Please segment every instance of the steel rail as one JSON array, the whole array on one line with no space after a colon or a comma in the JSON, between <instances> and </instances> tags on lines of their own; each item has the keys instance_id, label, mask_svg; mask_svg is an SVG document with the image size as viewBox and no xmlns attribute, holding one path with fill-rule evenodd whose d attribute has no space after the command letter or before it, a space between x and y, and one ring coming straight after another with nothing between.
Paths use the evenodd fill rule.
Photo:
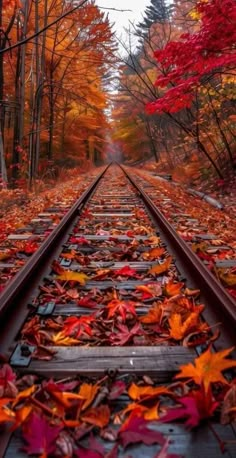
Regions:
<instances>
[{"instance_id":1,"label":"steel rail","mask_svg":"<svg viewBox=\"0 0 236 458\"><path fill-rule=\"evenodd\" d=\"M196 279L199 283L204 292L217 309L217 310L224 319L229 319L228 324L236 326L236 306L235 302L213 275L204 265L202 262L181 237L177 233L173 227L164 216L148 195L125 168L120 165L120 167L141 196L151 214L168 237L172 242L181 257L186 263L189 269L193 272Z\"/></svg>"},{"instance_id":2,"label":"steel rail","mask_svg":"<svg viewBox=\"0 0 236 458\"><path fill-rule=\"evenodd\" d=\"M0 319L4 318L10 307L15 299L24 289L26 286L28 289L28 283L35 272L39 268L42 262L56 246L61 236L65 232L78 211L85 204L110 165L108 165L94 180L66 214L57 226L40 246L30 259L18 273L13 278L6 287L0 296Z\"/></svg>"}]
</instances>

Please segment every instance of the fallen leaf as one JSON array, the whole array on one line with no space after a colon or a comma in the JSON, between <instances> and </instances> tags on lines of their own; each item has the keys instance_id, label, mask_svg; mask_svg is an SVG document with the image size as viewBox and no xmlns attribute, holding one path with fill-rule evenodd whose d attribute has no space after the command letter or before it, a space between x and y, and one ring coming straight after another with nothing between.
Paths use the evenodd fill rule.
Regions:
<instances>
[{"instance_id":1,"label":"fallen leaf","mask_svg":"<svg viewBox=\"0 0 236 458\"><path fill-rule=\"evenodd\" d=\"M135 269L133 269L128 266L125 266L120 269L113 272L113 275L116 276L135 277L137 277L137 273Z\"/></svg>"},{"instance_id":2,"label":"fallen leaf","mask_svg":"<svg viewBox=\"0 0 236 458\"><path fill-rule=\"evenodd\" d=\"M157 275L163 273L168 270L170 266L172 261L172 257L168 257L163 263L155 265L148 271L148 274Z\"/></svg>"},{"instance_id":3,"label":"fallen leaf","mask_svg":"<svg viewBox=\"0 0 236 458\"><path fill-rule=\"evenodd\" d=\"M20 392L19 392L12 405L13 407L23 400L28 398L37 390L37 386L36 385L32 385L32 386Z\"/></svg>"},{"instance_id":4,"label":"fallen leaf","mask_svg":"<svg viewBox=\"0 0 236 458\"><path fill-rule=\"evenodd\" d=\"M62 425L51 426L48 420L44 416L37 413L33 412L28 419L26 423L24 423L22 428L23 438L26 444L23 448L24 451L30 455L44 455L45 457L51 454L53 454L56 448L56 439L58 438L59 434L62 429Z\"/></svg>"},{"instance_id":5,"label":"fallen leaf","mask_svg":"<svg viewBox=\"0 0 236 458\"><path fill-rule=\"evenodd\" d=\"M180 294L182 287L183 289L184 284L183 282L179 282L175 283L174 281L169 281L165 286L164 291L166 295L170 297L175 296L179 294Z\"/></svg>"},{"instance_id":6,"label":"fallen leaf","mask_svg":"<svg viewBox=\"0 0 236 458\"><path fill-rule=\"evenodd\" d=\"M11 427L11 431L13 431L23 424L31 413L33 409L33 406L31 405L25 405L15 411L15 422L13 426Z\"/></svg>"},{"instance_id":7,"label":"fallen leaf","mask_svg":"<svg viewBox=\"0 0 236 458\"><path fill-rule=\"evenodd\" d=\"M143 331L138 322L130 329L126 326L121 324L117 324L117 329L118 327L119 332L114 332L110 334L109 338L111 342L112 345L124 345L126 344L134 338L132 337L139 335L143 335Z\"/></svg>"},{"instance_id":8,"label":"fallen leaf","mask_svg":"<svg viewBox=\"0 0 236 458\"><path fill-rule=\"evenodd\" d=\"M154 306L150 308L147 314L140 317L139 319L142 323L147 324L149 324L160 323L163 311L162 308L163 307L159 304L155 304Z\"/></svg>"},{"instance_id":9,"label":"fallen leaf","mask_svg":"<svg viewBox=\"0 0 236 458\"><path fill-rule=\"evenodd\" d=\"M140 417L138 417L134 411L125 423L124 423L119 431L118 436L119 440L124 448L131 444L141 442L147 445L151 445L157 443L160 445L164 445L165 441L163 434L161 432L150 429L146 426L150 423L149 422Z\"/></svg>"},{"instance_id":10,"label":"fallen leaf","mask_svg":"<svg viewBox=\"0 0 236 458\"><path fill-rule=\"evenodd\" d=\"M158 248L154 248L147 252L143 253L142 258L143 256L143 259L151 260L156 259L160 257L166 252L165 248L157 247Z\"/></svg>"},{"instance_id":11,"label":"fallen leaf","mask_svg":"<svg viewBox=\"0 0 236 458\"><path fill-rule=\"evenodd\" d=\"M157 297L161 295L162 295L162 287L161 283L155 282L156 283L145 285L138 285L136 288L137 291L141 291L143 293L142 298L142 300L148 299L153 297Z\"/></svg>"},{"instance_id":12,"label":"fallen leaf","mask_svg":"<svg viewBox=\"0 0 236 458\"><path fill-rule=\"evenodd\" d=\"M0 423L14 422L15 414L11 409L7 407L7 405L11 399L7 398L4 398L0 399Z\"/></svg>"},{"instance_id":13,"label":"fallen leaf","mask_svg":"<svg viewBox=\"0 0 236 458\"><path fill-rule=\"evenodd\" d=\"M121 394L123 394L126 389L126 385L123 381L117 380L117 381L113 383L109 391L108 399L110 400L114 400L118 398Z\"/></svg>"},{"instance_id":14,"label":"fallen leaf","mask_svg":"<svg viewBox=\"0 0 236 458\"><path fill-rule=\"evenodd\" d=\"M100 405L99 407L91 408L90 409L86 411L86 413L81 416L81 419L85 422L101 428L103 428L108 425L110 418L110 410L108 406L109 405Z\"/></svg>"},{"instance_id":15,"label":"fallen leaf","mask_svg":"<svg viewBox=\"0 0 236 458\"><path fill-rule=\"evenodd\" d=\"M220 382L224 384L228 383L224 376L222 375L222 371L231 368L236 367L236 361L228 359L224 359L234 350L233 346L232 348L213 353L212 354L210 348L195 359L195 366L191 363L184 365L180 366L180 372L174 377L177 379L185 378L192 379L199 385L204 384L206 391L208 388L211 383Z\"/></svg>"},{"instance_id":16,"label":"fallen leaf","mask_svg":"<svg viewBox=\"0 0 236 458\"><path fill-rule=\"evenodd\" d=\"M130 398L136 401L138 400L142 400L144 398L156 397L164 395L169 395L173 396L173 393L164 386L157 387L147 386L141 386L137 385L134 383L132 383L128 390L128 394Z\"/></svg>"},{"instance_id":17,"label":"fallen leaf","mask_svg":"<svg viewBox=\"0 0 236 458\"><path fill-rule=\"evenodd\" d=\"M82 411L86 410L87 407L91 404L94 399L96 395L99 390L99 386L95 384L95 385L90 384L86 383L83 383L80 387L78 395L83 399Z\"/></svg>"},{"instance_id":18,"label":"fallen leaf","mask_svg":"<svg viewBox=\"0 0 236 458\"><path fill-rule=\"evenodd\" d=\"M227 392L224 398L221 411L221 424L226 424L231 422L232 416L231 414L235 412L236 410L236 385L233 385Z\"/></svg>"},{"instance_id":19,"label":"fallen leaf","mask_svg":"<svg viewBox=\"0 0 236 458\"><path fill-rule=\"evenodd\" d=\"M187 317L185 321L183 321L182 315L178 313L176 313L172 314L168 321L170 328L170 337L177 341L181 340L189 333L196 329L200 323L199 322L199 314L193 312Z\"/></svg>"},{"instance_id":20,"label":"fallen leaf","mask_svg":"<svg viewBox=\"0 0 236 458\"><path fill-rule=\"evenodd\" d=\"M86 282L89 278L86 274L78 272L71 271L67 270L69 271L65 271L56 277L58 279L56 280L68 281L72 281L80 283L81 285L85 285Z\"/></svg>"},{"instance_id":21,"label":"fallen leaf","mask_svg":"<svg viewBox=\"0 0 236 458\"><path fill-rule=\"evenodd\" d=\"M79 339L80 336L84 333L88 334L90 337L92 334L92 330L90 326L90 325L94 320L93 314L89 316L79 316L81 317L72 316L68 317L64 322L64 327L63 331L66 336L68 336Z\"/></svg>"},{"instance_id":22,"label":"fallen leaf","mask_svg":"<svg viewBox=\"0 0 236 458\"><path fill-rule=\"evenodd\" d=\"M136 304L135 302L131 301L121 301L118 299L114 299L108 303L106 307L108 308L108 320L116 314L120 315L121 316L123 321L126 321L127 314L130 314L135 317L137 316L135 308Z\"/></svg>"},{"instance_id":23,"label":"fallen leaf","mask_svg":"<svg viewBox=\"0 0 236 458\"><path fill-rule=\"evenodd\" d=\"M200 390L195 391L193 390L186 396L178 398L178 402L182 405L178 407L169 408L167 414L160 418L160 422L170 422L181 419L186 420L185 423L186 426L191 429L199 425L201 420L212 417L213 414L219 404L213 398L210 386L209 385L207 393L202 385Z\"/></svg>"},{"instance_id":24,"label":"fallen leaf","mask_svg":"<svg viewBox=\"0 0 236 458\"><path fill-rule=\"evenodd\" d=\"M78 345L79 341L73 338L66 336L64 332L59 332L59 333L52 335L52 340L55 345L59 346L63 346Z\"/></svg>"}]
</instances>

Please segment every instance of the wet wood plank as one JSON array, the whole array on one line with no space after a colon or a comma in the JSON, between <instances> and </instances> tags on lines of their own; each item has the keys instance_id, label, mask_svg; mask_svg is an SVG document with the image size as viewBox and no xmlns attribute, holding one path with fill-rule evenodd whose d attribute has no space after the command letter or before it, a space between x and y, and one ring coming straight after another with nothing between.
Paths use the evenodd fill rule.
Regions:
<instances>
[{"instance_id":1,"label":"wet wood plank","mask_svg":"<svg viewBox=\"0 0 236 458\"><path fill-rule=\"evenodd\" d=\"M217 441L209 427L205 426L201 426L196 431L188 432L182 425L172 424L161 424L156 423L152 428L163 433L163 434L171 439L171 443L168 452L172 454L179 454L186 458L234 458L236 455L236 449L235 436L230 426L223 426L216 424L212 425L222 441L234 441L234 443L227 444L224 454L221 451ZM160 445L146 446L143 444L139 443L129 447L125 450L119 446L118 458L130 455L136 458L153 458L160 450ZM23 444L18 431L12 437L4 458L26 458L27 456L21 449ZM104 447L107 454L112 448L114 444L113 442L103 441L99 437L98 440ZM88 448L88 442L85 438L80 444ZM117 429L117 426L112 425L113 428Z\"/></svg>"},{"instance_id":2,"label":"wet wood plank","mask_svg":"<svg viewBox=\"0 0 236 458\"><path fill-rule=\"evenodd\" d=\"M152 374L158 377L162 381L169 381L174 374L179 370L179 366L192 361L196 355L194 350L182 347L167 347L161 346L151 347L143 346L139 347L135 346L127 347L47 347L57 352L51 361L45 361L31 360L29 367L23 371L31 372L34 371L43 375L52 376L60 376L63 372L67 375L83 374L84 375L94 375L111 370L120 373Z\"/></svg>"}]
</instances>

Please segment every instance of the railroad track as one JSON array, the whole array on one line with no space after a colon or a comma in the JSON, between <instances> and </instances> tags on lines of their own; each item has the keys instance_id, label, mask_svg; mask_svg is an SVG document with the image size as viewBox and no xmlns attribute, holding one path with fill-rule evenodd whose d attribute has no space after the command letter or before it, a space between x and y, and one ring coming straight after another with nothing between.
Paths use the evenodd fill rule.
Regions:
<instances>
[{"instance_id":1,"label":"railroad track","mask_svg":"<svg viewBox=\"0 0 236 458\"><path fill-rule=\"evenodd\" d=\"M236 263L235 231L234 222L229 213L211 209L208 204L202 203L200 199L189 197L187 191L178 186L173 187L173 185L169 183L163 185L159 180L139 170L135 175L137 182L173 226L178 233L188 244L192 249L217 278L233 298L236 299L236 294L235 285L236 279L235 275ZM176 199L172 198L176 189ZM132 169L127 169L132 174Z\"/></svg>"},{"instance_id":2,"label":"railroad track","mask_svg":"<svg viewBox=\"0 0 236 458\"><path fill-rule=\"evenodd\" d=\"M155 437L141 425L138 438L134 438L131 421L135 421L136 435L141 410L146 412L146 419L157 420L158 389L161 401L167 395L171 401L177 395L164 392L163 384L170 384L181 366L188 364L204 352L211 342L215 352L232 347L235 343L235 328L236 314L233 300L175 232L142 189L128 173L117 166L110 166L92 183L84 194L1 295L0 315L2 326L0 341L3 362L8 362L17 375L17 383L11 373L11 390L5 382L9 422L22 424L26 450L34 456L40 455L32 435L32 429L40 429L39 435L50 427L54 429L43 456L84 456L94 449L94 456L114 457L127 455L125 446L131 444L130 454L135 457L156 457L161 448L169 447L169 452L187 457L222 456L216 436L226 443L225 457L234 457L236 452L235 433L231 425L221 426L215 417L211 426L207 424L190 433L177 423L166 424L154 422ZM2 434L0 456L24 458L28 454L21 450L24 443L18 430L13 434L8 428ZM157 391L143 400L139 390L143 389ZM173 322L177 318L184 321L177 332ZM131 402L136 403L133 415L127 420ZM99 436L100 446L91 439L92 430L95 437ZM156 411L151 413L150 402L155 399ZM229 381L233 374L229 369L226 375Z\"/></svg>"}]
</instances>

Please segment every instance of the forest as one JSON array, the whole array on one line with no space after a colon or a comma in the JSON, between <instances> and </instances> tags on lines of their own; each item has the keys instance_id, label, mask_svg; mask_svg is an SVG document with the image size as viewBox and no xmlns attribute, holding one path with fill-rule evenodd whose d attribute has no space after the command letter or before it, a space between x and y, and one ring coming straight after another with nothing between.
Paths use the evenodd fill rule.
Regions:
<instances>
[{"instance_id":1,"label":"forest","mask_svg":"<svg viewBox=\"0 0 236 458\"><path fill-rule=\"evenodd\" d=\"M170 172L174 170L189 177L190 182L199 177L207 178L213 174L220 183L235 169L235 82L236 4L234 0L176 0L172 1L152 0L143 12L142 20L136 24L130 24L127 40L118 42L108 15L109 8L102 11L95 1L85 0L78 2L63 0L0 0L0 156L1 188L16 187L29 189L39 180L49 180L59 176L64 170L84 169L107 160L120 159L131 164L151 159L158 165L159 169Z\"/></svg>"}]
</instances>

